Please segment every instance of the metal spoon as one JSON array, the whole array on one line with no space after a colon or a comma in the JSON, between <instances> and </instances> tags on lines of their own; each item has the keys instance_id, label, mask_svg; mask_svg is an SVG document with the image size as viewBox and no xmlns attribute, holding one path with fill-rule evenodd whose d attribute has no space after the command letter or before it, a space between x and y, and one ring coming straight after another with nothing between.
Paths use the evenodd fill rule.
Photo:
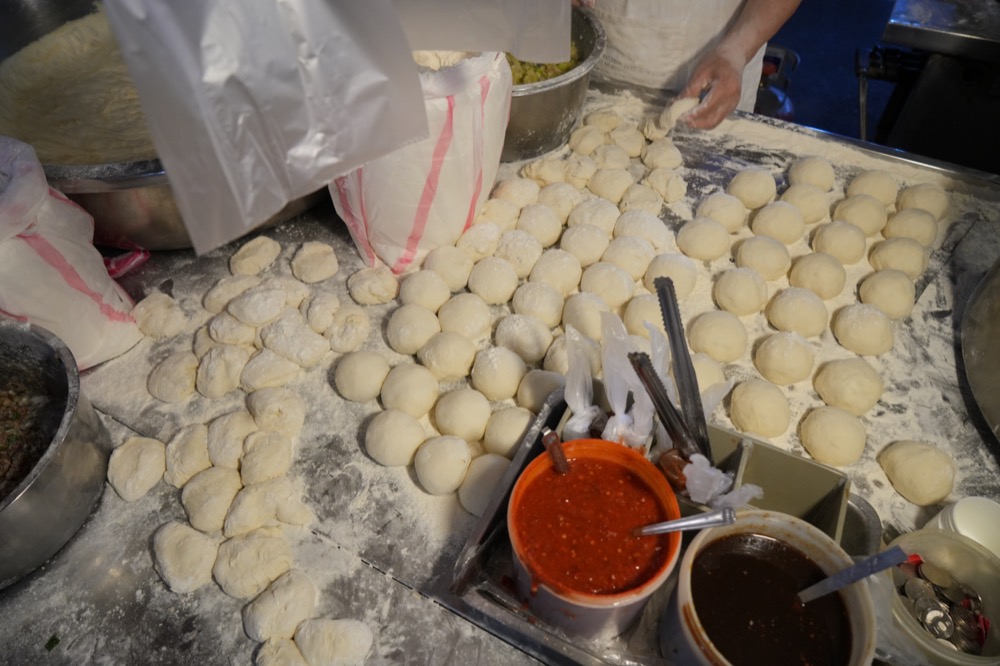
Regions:
<instances>
[{"instance_id":1,"label":"metal spoon","mask_svg":"<svg viewBox=\"0 0 1000 666\"><path fill-rule=\"evenodd\" d=\"M693 530L732 524L736 518L735 510L729 506L721 509L663 522L635 528L632 531L633 536L647 536L687 530Z\"/></svg>"},{"instance_id":2,"label":"metal spoon","mask_svg":"<svg viewBox=\"0 0 1000 666\"><path fill-rule=\"evenodd\" d=\"M877 554L833 574L821 581L799 592L798 597L801 603L806 603L843 588L862 579L906 561L909 557L899 545Z\"/></svg>"}]
</instances>

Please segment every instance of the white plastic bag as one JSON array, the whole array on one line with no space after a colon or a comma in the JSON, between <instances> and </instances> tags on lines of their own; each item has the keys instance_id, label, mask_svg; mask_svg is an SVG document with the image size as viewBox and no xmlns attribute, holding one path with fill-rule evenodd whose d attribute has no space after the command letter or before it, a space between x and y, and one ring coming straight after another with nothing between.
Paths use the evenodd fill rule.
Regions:
<instances>
[{"instance_id":1,"label":"white plastic bag","mask_svg":"<svg viewBox=\"0 0 1000 666\"><path fill-rule=\"evenodd\" d=\"M49 186L33 149L28 145L9 137L0 137L0 313L41 326L62 339L72 352L81 370L124 353L144 337L130 314L133 303L121 287L109 277L102 257L93 245L93 220L83 209Z\"/></svg>"},{"instance_id":2,"label":"white plastic bag","mask_svg":"<svg viewBox=\"0 0 1000 666\"><path fill-rule=\"evenodd\" d=\"M589 438L591 425L601 414L600 408L593 404L593 379L590 362L582 346L584 343L580 333L573 327L567 324L565 333L567 342L568 368L564 393L565 400L572 414L563 427L563 439L567 441L577 439Z\"/></svg>"},{"instance_id":3,"label":"white plastic bag","mask_svg":"<svg viewBox=\"0 0 1000 666\"><path fill-rule=\"evenodd\" d=\"M509 114L512 83L510 70L503 53L487 52L436 71L423 71L420 76L430 136L370 162L346 175L335 179L330 188L336 210L347 225L362 257L371 265L381 260L398 274L419 266L426 253L440 245L451 245L471 225L487 196L497 174Z\"/></svg>"},{"instance_id":4,"label":"white plastic bag","mask_svg":"<svg viewBox=\"0 0 1000 666\"><path fill-rule=\"evenodd\" d=\"M654 424L653 417L655 410L649 395L628 359L629 352L634 351L622 320L615 313L601 312L603 378L607 398L613 412L602 434L603 439L622 443L633 448L647 450L653 433ZM627 410L628 397L631 392L633 400L632 410Z\"/></svg>"}]
</instances>

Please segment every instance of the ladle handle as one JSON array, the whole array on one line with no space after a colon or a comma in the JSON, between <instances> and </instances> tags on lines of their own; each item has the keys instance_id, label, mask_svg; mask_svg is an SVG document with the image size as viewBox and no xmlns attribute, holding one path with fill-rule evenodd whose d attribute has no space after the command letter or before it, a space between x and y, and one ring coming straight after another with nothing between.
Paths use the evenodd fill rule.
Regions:
<instances>
[{"instance_id":1,"label":"ladle handle","mask_svg":"<svg viewBox=\"0 0 1000 666\"><path fill-rule=\"evenodd\" d=\"M736 517L734 508L726 507L721 509L659 523L649 525L633 530L634 536L648 536L662 534L677 531L693 530L732 524Z\"/></svg>"}]
</instances>

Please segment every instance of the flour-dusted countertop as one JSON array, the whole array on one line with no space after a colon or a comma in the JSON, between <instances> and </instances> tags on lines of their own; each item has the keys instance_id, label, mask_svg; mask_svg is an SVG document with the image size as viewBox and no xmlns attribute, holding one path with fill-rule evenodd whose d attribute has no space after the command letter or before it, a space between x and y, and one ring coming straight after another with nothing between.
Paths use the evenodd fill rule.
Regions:
<instances>
[{"instance_id":1,"label":"flour-dusted countertop","mask_svg":"<svg viewBox=\"0 0 1000 666\"><path fill-rule=\"evenodd\" d=\"M673 136L683 156L687 195L660 215L675 232L705 195L722 188L739 169L755 165L771 169L783 190L787 167L797 156L822 155L834 165L838 179L830 203L841 197L848 179L862 168L891 170L903 184L938 182L952 194L952 212L941 230L927 270L917 283L918 302L910 318L892 323L897 340L893 351L871 360L887 386L879 404L862 418L869 435L863 458L847 469L856 491L876 508L886 528L886 538L919 527L935 508L918 509L894 492L874 458L879 449L898 439L923 439L949 451L958 467L954 497L981 495L1000 499L999 447L982 422L965 382L957 339L964 304L980 278L1000 254L1000 186L976 174L880 151L781 122L742 115L711 132L680 131ZM383 468L365 453L362 434L379 405L346 402L333 389L334 353L291 385L305 400L308 412L290 474L317 518L308 528L288 532L296 562L320 587L319 617L351 617L368 623L375 635L369 663L460 664L520 664L535 660L439 604L459 550L476 523L453 495L431 496L421 491L412 468ZM214 583L186 596L171 593L153 570L151 535L160 524L184 517L178 490L161 482L145 498L127 504L109 487L83 530L51 563L0 594L0 633L9 663L95 664L250 664L257 645L244 634L239 614L244 602L228 597ZM211 317L200 305L205 292L228 271L228 259L244 240L198 258L190 251L161 252L120 282L137 299L157 288L170 293L190 317L187 332L172 339L144 341L124 355L82 375L82 388L103 417L117 445L135 433L167 441L183 425L205 422L242 404L239 391L214 401L197 396L181 406L157 402L146 390L146 377L158 361L190 344L194 331ZM290 275L289 260L302 242L314 240L333 244L341 264L338 274L322 286L349 303L345 279L363 265L348 234L326 202L298 218L263 231L283 248L271 272ZM712 308L711 279L733 264L725 258L703 265L695 291L680 303L683 321ZM793 427L774 444L804 454L794 428L808 408L821 404L808 380L783 389L790 400ZM590 93L585 111L609 108L635 123L648 111L643 102L627 94ZM391 350L385 340L384 321L397 304L367 306L373 328L364 348L383 353L392 365L414 361ZM815 344L817 362L848 355L827 331ZM736 380L756 374L749 351L725 372ZM769 330L763 314L743 318L752 342ZM853 285L870 270L865 261L848 269L848 285ZM830 311L857 300L852 287L828 304ZM725 404L708 417L712 422L731 427ZM809 251L805 239L789 248L793 257ZM492 307L495 320L510 311L504 304ZM501 177L512 175L521 165L502 165ZM772 293L788 283L783 279L768 285Z\"/></svg>"}]
</instances>

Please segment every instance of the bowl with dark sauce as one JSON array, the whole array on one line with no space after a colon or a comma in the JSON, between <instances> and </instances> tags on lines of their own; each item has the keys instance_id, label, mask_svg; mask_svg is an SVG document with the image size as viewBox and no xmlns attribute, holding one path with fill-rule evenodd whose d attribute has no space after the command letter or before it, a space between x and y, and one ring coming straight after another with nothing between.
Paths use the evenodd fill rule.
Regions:
<instances>
[{"instance_id":1,"label":"bowl with dark sauce","mask_svg":"<svg viewBox=\"0 0 1000 666\"><path fill-rule=\"evenodd\" d=\"M807 522L790 515L777 512L753 510L740 512L734 524L705 530L695 535L678 567L678 581L661 622L661 648L665 657L678 663L743 666L776 666L806 664L817 666L860 666L872 663L876 642L875 612L868 586L860 583L802 605L797 592L854 563L849 555L829 536Z\"/></svg>"}]
</instances>

